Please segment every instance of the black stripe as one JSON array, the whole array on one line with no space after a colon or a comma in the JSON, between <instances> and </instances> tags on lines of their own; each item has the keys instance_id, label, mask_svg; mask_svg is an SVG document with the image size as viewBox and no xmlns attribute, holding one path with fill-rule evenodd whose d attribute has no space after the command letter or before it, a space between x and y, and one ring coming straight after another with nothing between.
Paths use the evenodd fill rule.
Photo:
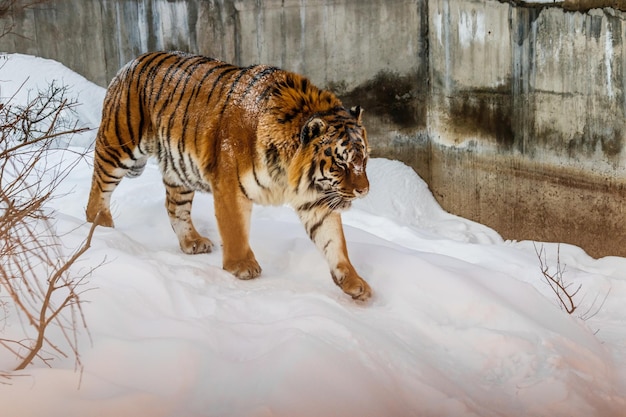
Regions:
<instances>
[{"instance_id":1,"label":"black stripe","mask_svg":"<svg viewBox=\"0 0 626 417\"><path fill-rule=\"evenodd\" d=\"M182 136L186 137L189 124L189 117L190 113L189 110L192 104L198 97L208 79L214 72L226 67L230 67L232 65L213 60L214 65L208 69L199 81L197 81L193 88L192 94L190 94L186 103L183 118L183 127ZM197 126L203 119L198 117L194 119L195 125L195 134L193 139L196 150L198 147L198 140L199 138Z\"/></svg>"},{"instance_id":2,"label":"black stripe","mask_svg":"<svg viewBox=\"0 0 626 417\"><path fill-rule=\"evenodd\" d=\"M135 161L136 159L133 154L133 153L127 144L128 142L122 137L122 133L120 129L120 124L116 123L115 127L116 137L119 146L129 158Z\"/></svg>"},{"instance_id":3,"label":"black stripe","mask_svg":"<svg viewBox=\"0 0 626 417\"><path fill-rule=\"evenodd\" d=\"M226 97L222 110L222 114L224 110L227 107L228 103L231 99L235 89L238 84L243 76L255 66L250 66L242 69L241 68L239 73L232 82L229 90L226 96Z\"/></svg>"},{"instance_id":4,"label":"black stripe","mask_svg":"<svg viewBox=\"0 0 626 417\"><path fill-rule=\"evenodd\" d=\"M186 127L188 120L187 112L183 112L182 122L183 126L183 130L180 137L174 138L171 132L180 114L180 105L189 84L192 79L191 73L184 77L179 77L176 83L165 101L166 101L162 108L162 113L173 105L175 107L168 116L167 121L161 122L164 144L168 149L168 156L171 161L171 168L184 182L189 183L190 176L189 174L188 165L185 160L185 155L187 154L185 137ZM179 65L175 66L177 71L181 69L187 72L193 73L201 63L196 60L186 60L183 65ZM171 147L177 146L180 157L175 160ZM174 146L175 138L179 141ZM166 118L160 114L159 119ZM189 99L187 103L187 107L191 100Z\"/></svg>"},{"instance_id":5,"label":"black stripe","mask_svg":"<svg viewBox=\"0 0 626 417\"><path fill-rule=\"evenodd\" d=\"M270 95L274 94L277 89L273 82L269 85L257 96L256 101L257 104L264 100L266 98Z\"/></svg>"},{"instance_id":6,"label":"black stripe","mask_svg":"<svg viewBox=\"0 0 626 417\"><path fill-rule=\"evenodd\" d=\"M130 159L135 160L135 158L127 144L128 142L125 136L122 131L121 126L121 114L126 113L127 124L130 116L128 114L129 110L129 106L127 104L123 110L119 104L121 100L116 97L112 103L108 106L112 106L116 109L113 117L114 121L114 127L117 144L126 154ZM119 85L117 85L120 95L127 89L127 79L120 79ZM109 140L107 144L112 145ZM108 136L107 139L111 139Z\"/></svg>"},{"instance_id":7,"label":"black stripe","mask_svg":"<svg viewBox=\"0 0 626 417\"><path fill-rule=\"evenodd\" d=\"M162 53L156 53L152 54L147 54L137 59L128 72L127 76L130 80L127 86L129 92L131 91L138 95L137 100L139 119L139 129L137 141L137 146L141 151L141 143L144 138L146 122L144 116L144 110L146 106L146 98L145 90L146 86L142 76L142 72L145 65L149 65L160 56L166 55ZM143 67L139 68L139 67L140 63ZM135 74L139 69L139 74Z\"/></svg>"},{"instance_id":8,"label":"black stripe","mask_svg":"<svg viewBox=\"0 0 626 417\"><path fill-rule=\"evenodd\" d=\"M290 73L286 73L286 75L285 80L280 84L283 84L292 89L296 89L296 86L295 79L294 75Z\"/></svg>"},{"instance_id":9,"label":"black stripe","mask_svg":"<svg viewBox=\"0 0 626 417\"><path fill-rule=\"evenodd\" d=\"M128 145L129 141L133 145L135 134L132 127L131 121L132 119L131 114L132 108L130 104L133 91L130 87L135 76L135 72L138 71L137 82L139 85L139 79L144 74L146 66L156 60L160 56L165 55L165 58L159 62L159 64L168 58L167 54L163 54L159 53L154 55L144 55L138 58L129 65L126 71L120 78L118 87L121 88L120 97L124 90L127 96L127 102L125 107L127 132L130 138L128 138L122 135L121 128L119 121L120 113L119 98L114 102L117 106L116 117L115 130L119 146L125 152L128 157L134 161L136 160L133 152Z\"/></svg>"},{"instance_id":10,"label":"black stripe","mask_svg":"<svg viewBox=\"0 0 626 417\"><path fill-rule=\"evenodd\" d=\"M172 143L171 138L166 134L169 132L165 131L160 133L160 137L163 141L163 151L165 154L165 158L163 159L160 158L159 160L165 162L164 172L174 172L181 181L185 181L186 177L178 168L176 161L172 152ZM162 129L167 129L167 127L162 127Z\"/></svg>"},{"instance_id":11,"label":"black stripe","mask_svg":"<svg viewBox=\"0 0 626 417\"><path fill-rule=\"evenodd\" d=\"M185 77L179 76L165 99L161 100L161 95L165 88L163 87L169 87L170 80L167 79L170 74L175 74L180 69L184 67L189 68L189 61L181 61L176 65L170 66L162 79L162 83L156 95L155 106L153 109L157 115L157 120L162 120L163 114L169 109L171 104L175 101L175 97L180 96L180 94L184 92L186 84L191 77L189 76ZM178 88L184 80L182 92L178 92ZM158 111L156 105L157 103L162 104ZM177 113L175 110L170 116ZM169 78L173 79L173 75Z\"/></svg>"},{"instance_id":12,"label":"black stripe","mask_svg":"<svg viewBox=\"0 0 626 417\"><path fill-rule=\"evenodd\" d=\"M176 58L176 57L167 53L155 53L145 64L140 67L139 75L137 76L138 82L142 88L144 95L143 100L149 99L146 103L147 107L151 109L154 105L157 98L150 93L154 90L154 85L156 81L156 74L165 63L165 62L171 58Z\"/></svg>"},{"instance_id":13,"label":"black stripe","mask_svg":"<svg viewBox=\"0 0 626 417\"><path fill-rule=\"evenodd\" d=\"M322 204L322 199L321 199L305 203L301 205L296 208L296 211L300 212L301 211L310 211L310 210L321 206Z\"/></svg>"},{"instance_id":14,"label":"black stripe","mask_svg":"<svg viewBox=\"0 0 626 417\"><path fill-rule=\"evenodd\" d=\"M265 152L265 163L268 169L271 178L275 179L279 176L284 174L284 169L281 164L281 160L279 151L275 144L271 144Z\"/></svg>"},{"instance_id":15,"label":"black stripe","mask_svg":"<svg viewBox=\"0 0 626 417\"><path fill-rule=\"evenodd\" d=\"M246 198L250 200L250 198L243 185L241 182L240 178L238 178L238 185L240 190Z\"/></svg>"},{"instance_id":16,"label":"black stripe","mask_svg":"<svg viewBox=\"0 0 626 417\"><path fill-rule=\"evenodd\" d=\"M121 181L122 177L113 176L106 171L102 170L97 170L96 174L100 183L109 184L117 184ZM112 180L105 179L105 177L107 178L111 178Z\"/></svg>"},{"instance_id":17,"label":"black stripe","mask_svg":"<svg viewBox=\"0 0 626 417\"><path fill-rule=\"evenodd\" d=\"M270 144L265 153L265 157L267 165L275 165L279 164L280 160L280 155L277 146L274 144Z\"/></svg>"},{"instance_id":18,"label":"black stripe","mask_svg":"<svg viewBox=\"0 0 626 417\"><path fill-rule=\"evenodd\" d=\"M189 184L190 180L188 166L185 161L185 155L187 155L186 146L185 142L184 137L180 137L178 141L177 146L180 157L178 160L180 169L182 172L183 177Z\"/></svg>"},{"instance_id":19,"label":"black stripe","mask_svg":"<svg viewBox=\"0 0 626 417\"><path fill-rule=\"evenodd\" d=\"M230 66L230 64L221 63L221 64L215 61L216 65L211 66L204 74L200 80L196 81L185 105L185 109L183 115L183 137L185 136L185 132L187 128L189 117L189 110L192 102L196 100L206 80L216 71L226 66ZM210 62L202 62L197 66L199 67ZM199 118L195 120L199 123ZM194 73L196 70L194 68Z\"/></svg>"},{"instance_id":20,"label":"black stripe","mask_svg":"<svg viewBox=\"0 0 626 417\"><path fill-rule=\"evenodd\" d=\"M170 201L175 204L175 205L180 206L188 204L192 204L193 200L193 198L191 199L182 199L170 198Z\"/></svg>"},{"instance_id":21,"label":"black stripe","mask_svg":"<svg viewBox=\"0 0 626 417\"><path fill-rule=\"evenodd\" d=\"M191 169L194 174L194 176L198 178L199 181L204 182L204 180L203 176L200 171L198 165L192 161L191 160L190 156L189 158L189 162Z\"/></svg>"},{"instance_id":22,"label":"black stripe","mask_svg":"<svg viewBox=\"0 0 626 417\"><path fill-rule=\"evenodd\" d=\"M257 176L255 165L253 163L252 168L253 178L258 186L264 189L268 189L269 188L262 184L261 184Z\"/></svg>"},{"instance_id":23,"label":"black stripe","mask_svg":"<svg viewBox=\"0 0 626 417\"><path fill-rule=\"evenodd\" d=\"M224 76L240 69L234 66L230 65L229 66L229 67L225 69L217 76L213 83L208 96L207 99L207 104L209 104L218 84L219 84L221 80ZM225 85L221 85L220 91L223 90L224 86Z\"/></svg>"},{"instance_id":24,"label":"black stripe","mask_svg":"<svg viewBox=\"0 0 626 417\"><path fill-rule=\"evenodd\" d=\"M128 134L130 138L130 143L135 143L136 141L135 139L136 135L133 128L132 121L132 110L133 110L131 105L133 92L130 87L130 83L125 83L125 88L127 93L126 96L126 122Z\"/></svg>"},{"instance_id":25,"label":"black stripe","mask_svg":"<svg viewBox=\"0 0 626 417\"><path fill-rule=\"evenodd\" d=\"M209 94L207 98L207 106L210 102L212 97L216 90L218 83L220 84L218 95L218 99L222 97L222 93L225 87L228 83L224 82L220 83L221 79L226 75L241 69L232 65L230 68L227 68L218 75L214 81L210 90ZM205 169L208 171L212 171L215 163L215 156L219 154L219 149L221 145L219 135L214 140L213 158L207 161L206 162ZM222 113L223 111L224 107L223 104L220 110L214 109Z\"/></svg>"},{"instance_id":26,"label":"black stripe","mask_svg":"<svg viewBox=\"0 0 626 417\"><path fill-rule=\"evenodd\" d=\"M309 181L309 189L314 187L315 183L313 180L315 172L317 169L317 165L313 163L311 163L311 164L308 171L307 177ZM323 172L320 166L320 172L322 175L322 179L327 179Z\"/></svg>"},{"instance_id":27,"label":"black stripe","mask_svg":"<svg viewBox=\"0 0 626 417\"><path fill-rule=\"evenodd\" d=\"M131 169L123 164L120 160L118 154L114 152L112 148L106 146L104 147L96 147L95 152L100 160L107 163L114 168Z\"/></svg>"},{"instance_id":28,"label":"black stripe","mask_svg":"<svg viewBox=\"0 0 626 417\"><path fill-rule=\"evenodd\" d=\"M278 68L274 67L267 67L261 71L256 74L252 79L246 88L242 95L242 98L246 96L257 83L264 77L268 75L270 75L279 70Z\"/></svg>"},{"instance_id":29,"label":"black stripe","mask_svg":"<svg viewBox=\"0 0 626 417\"><path fill-rule=\"evenodd\" d=\"M137 97L137 108L132 108L131 106L133 94L138 94L141 90L141 86L140 82L142 73L142 69L139 70L139 75L135 76L135 72L140 68L144 68L159 57L162 54L154 54L154 56L146 55L138 58L133 65L131 65L124 78L124 84L126 92L126 123L128 132L130 136L130 141L138 146L141 139L143 123L143 113L141 107L142 102L141 97ZM132 110L137 110L140 116L139 127L139 132L134 132L132 121ZM136 83L136 88L132 89L134 80Z\"/></svg>"},{"instance_id":30,"label":"black stripe","mask_svg":"<svg viewBox=\"0 0 626 417\"><path fill-rule=\"evenodd\" d=\"M309 88L310 84L309 80L306 78L301 78L301 85L300 87L303 92L307 92L308 88Z\"/></svg>"},{"instance_id":31,"label":"black stripe","mask_svg":"<svg viewBox=\"0 0 626 417\"><path fill-rule=\"evenodd\" d=\"M332 212L328 212L324 213L323 217L318 221L315 223L310 227L309 228L307 224L307 231L311 240L315 241L315 236L319 228L323 223L329 215Z\"/></svg>"},{"instance_id":32,"label":"black stripe","mask_svg":"<svg viewBox=\"0 0 626 417\"><path fill-rule=\"evenodd\" d=\"M286 124L292 121L297 115L301 113L301 106L300 108L294 107L287 113L283 113L285 114L281 117L277 118L277 121L282 124Z\"/></svg>"},{"instance_id":33,"label":"black stripe","mask_svg":"<svg viewBox=\"0 0 626 417\"><path fill-rule=\"evenodd\" d=\"M170 186L170 187L175 188L183 188L182 190L178 190L177 193L180 195L185 195L190 194L195 192L193 191L195 190L184 187L180 187L179 185L174 187Z\"/></svg>"}]
</instances>

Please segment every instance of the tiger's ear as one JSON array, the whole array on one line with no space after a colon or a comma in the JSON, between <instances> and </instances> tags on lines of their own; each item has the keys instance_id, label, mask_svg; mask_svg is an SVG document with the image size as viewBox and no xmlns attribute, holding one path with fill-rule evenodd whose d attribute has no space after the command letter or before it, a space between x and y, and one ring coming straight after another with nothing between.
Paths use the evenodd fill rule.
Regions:
<instances>
[{"instance_id":1,"label":"tiger's ear","mask_svg":"<svg viewBox=\"0 0 626 417\"><path fill-rule=\"evenodd\" d=\"M351 115L357 119L357 124L361 124L363 109L362 107L357 105L357 106L350 108L350 111Z\"/></svg>"},{"instance_id":2,"label":"tiger's ear","mask_svg":"<svg viewBox=\"0 0 626 417\"><path fill-rule=\"evenodd\" d=\"M300 134L302 144L305 145L309 143L312 139L325 133L327 126L323 120L319 118L312 118L306 122L301 131L301 136Z\"/></svg>"}]
</instances>

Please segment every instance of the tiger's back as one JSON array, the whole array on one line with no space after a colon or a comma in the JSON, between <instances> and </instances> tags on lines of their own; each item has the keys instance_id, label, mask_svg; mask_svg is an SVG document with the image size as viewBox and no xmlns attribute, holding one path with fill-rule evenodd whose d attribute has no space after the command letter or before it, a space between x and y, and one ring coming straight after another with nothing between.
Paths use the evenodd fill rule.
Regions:
<instances>
[{"instance_id":1,"label":"tiger's back","mask_svg":"<svg viewBox=\"0 0 626 417\"><path fill-rule=\"evenodd\" d=\"M365 172L368 149L360 108L346 109L333 93L316 87L306 78L274 67L262 66L239 67L207 57L175 52L155 52L142 55L122 68L109 85L103 107L102 121L96 139L92 185L87 208L87 220L113 227L113 220L110 211L111 194L124 176L137 176L142 172L149 156L155 156L159 163L166 191L166 208L182 250L187 253L203 253L212 251L213 242L197 233L190 216L194 191L211 191L214 195L215 213L222 241L224 269L243 279L257 277L261 271L248 242L250 214L253 202L264 204L290 203L299 215L309 235L328 259L334 281L355 299L367 299L371 293L368 285L357 275L348 258L338 210L348 207L351 201L366 194L369 186Z\"/></svg>"},{"instance_id":2,"label":"tiger's back","mask_svg":"<svg viewBox=\"0 0 626 417\"><path fill-rule=\"evenodd\" d=\"M140 173L148 156L156 156L163 172L168 174L170 180L201 190L210 190L210 182L206 175L214 170L221 147L221 134L226 131L237 131L237 146L248 152L254 138L261 102L258 98L268 93L263 90L269 76L280 70L270 67L258 66L242 68L203 56L161 52L142 55L124 67L110 84L105 101L101 127L97 138L96 153L112 159L111 167L121 163L129 168L131 176Z\"/></svg>"}]
</instances>

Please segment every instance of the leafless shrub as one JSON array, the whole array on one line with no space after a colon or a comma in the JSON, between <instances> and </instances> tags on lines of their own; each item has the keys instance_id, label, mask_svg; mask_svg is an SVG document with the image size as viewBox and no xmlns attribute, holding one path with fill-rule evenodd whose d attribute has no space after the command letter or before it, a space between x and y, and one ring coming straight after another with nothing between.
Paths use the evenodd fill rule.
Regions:
<instances>
[{"instance_id":1,"label":"leafless shrub","mask_svg":"<svg viewBox=\"0 0 626 417\"><path fill-rule=\"evenodd\" d=\"M543 244L539 249L534 243L535 252L539 260L541 272L546 282L550 287L556 296L561 308L571 315L578 310L582 298L578 301L580 291L582 288L582 284L575 286L565 280L564 275L566 271L566 265L561 266L560 251L560 243L557 247L556 268L550 268L546 259L546 252ZM610 289L605 295L602 302L598 305L599 295L595 297L593 301L585 312L577 316L583 320L588 320L597 314L604 304L610 292Z\"/></svg>"},{"instance_id":2,"label":"leafless shrub","mask_svg":"<svg viewBox=\"0 0 626 417\"><path fill-rule=\"evenodd\" d=\"M577 308L577 306L574 299L579 292L583 284L580 284L574 288L564 280L563 275L565 271L565 266L561 267L560 256L560 245L557 246L557 261L556 270L551 273L546 261L546 253L543 244L539 250L535 244L535 251L540 263L540 268L545 280L557 297L560 305L568 314L572 314Z\"/></svg>"},{"instance_id":3,"label":"leafless shrub","mask_svg":"<svg viewBox=\"0 0 626 417\"><path fill-rule=\"evenodd\" d=\"M85 131L64 116L77 103L67 98L67 88L51 84L47 90L39 92L23 106L11 105L11 98L0 103L0 258L0 311L6 316L14 310L24 322L24 337L18 340L0 337L0 346L12 353L19 361L13 370L21 370L38 360L47 365L56 357L74 356L77 368L81 367L78 345L78 330L86 328L80 299L88 272L76 278L69 269L89 247L97 220L93 225L84 243L72 256L66 257L46 206L53 197L56 188L80 159L75 157L75 163L52 162L47 154L57 138L68 136ZM61 334L66 346L61 346L51 340L48 334L53 330Z\"/></svg>"},{"instance_id":4,"label":"leafless shrub","mask_svg":"<svg viewBox=\"0 0 626 417\"><path fill-rule=\"evenodd\" d=\"M0 119L5 121L2 125L3 133L14 142L19 142L27 144L32 144L38 141L46 141L71 134L76 132L75 114L74 109L77 105L76 98L68 98L68 86L60 86L53 80L45 90L37 91L33 98L29 98L26 105L13 105L3 106L0 110Z\"/></svg>"}]
</instances>

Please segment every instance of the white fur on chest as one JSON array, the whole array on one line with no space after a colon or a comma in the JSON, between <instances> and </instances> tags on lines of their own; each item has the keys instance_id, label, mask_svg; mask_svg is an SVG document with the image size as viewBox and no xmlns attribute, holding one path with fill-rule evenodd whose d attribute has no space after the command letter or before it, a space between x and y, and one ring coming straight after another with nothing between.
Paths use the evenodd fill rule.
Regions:
<instances>
[{"instance_id":1,"label":"white fur on chest","mask_svg":"<svg viewBox=\"0 0 626 417\"><path fill-rule=\"evenodd\" d=\"M255 169L257 170L247 172L240 177L241 184L246 194L254 203L262 205L271 205L276 206L285 204L290 202L293 198L289 190L286 180L280 180L277 182L271 179L268 172L264 169Z\"/></svg>"}]
</instances>

